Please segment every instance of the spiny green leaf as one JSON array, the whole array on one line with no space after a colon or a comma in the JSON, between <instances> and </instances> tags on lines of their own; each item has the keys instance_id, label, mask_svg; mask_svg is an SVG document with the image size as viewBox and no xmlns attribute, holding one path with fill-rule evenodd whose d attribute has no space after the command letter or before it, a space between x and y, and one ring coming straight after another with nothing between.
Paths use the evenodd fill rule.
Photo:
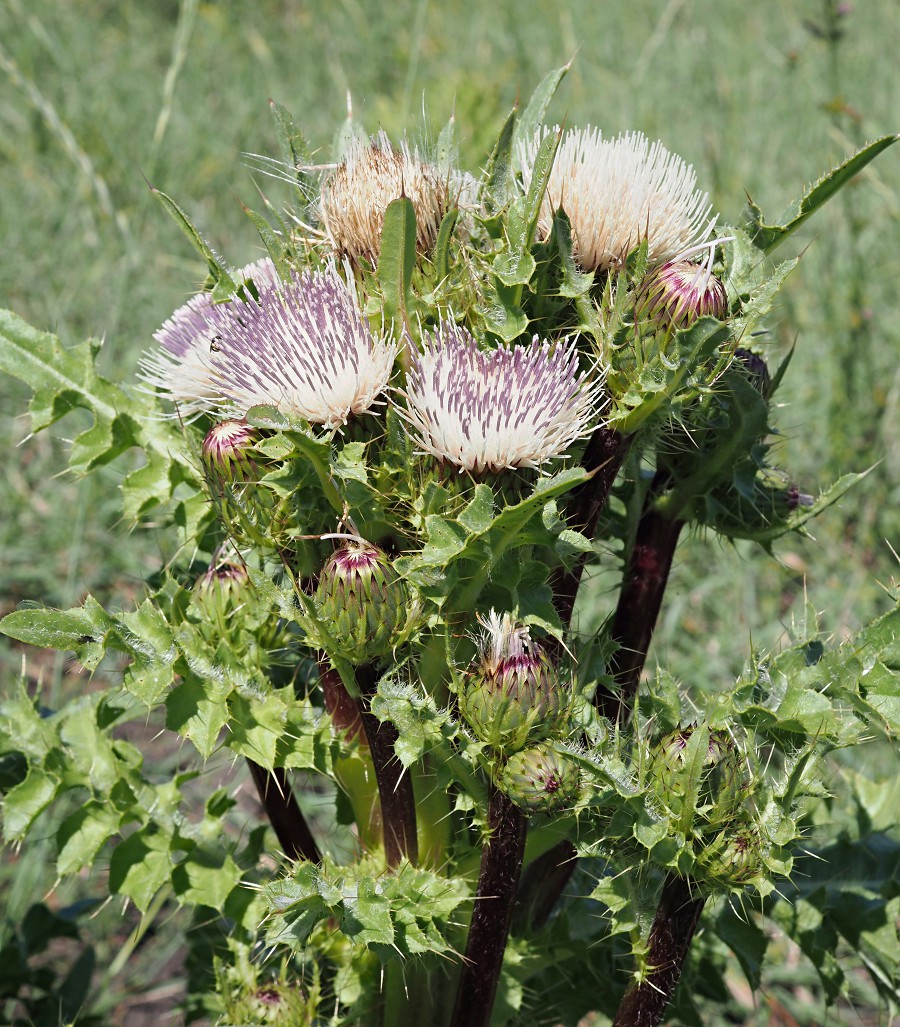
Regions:
<instances>
[{"instance_id":1,"label":"spiny green leaf","mask_svg":"<svg viewBox=\"0 0 900 1027\"><path fill-rule=\"evenodd\" d=\"M217 746L220 733L228 722L229 717L226 690L216 683L190 675L168 694L166 701L166 727L189 739L204 758L208 758Z\"/></svg>"},{"instance_id":2,"label":"spiny green leaf","mask_svg":"<svg viewBox=\"0 0 900 1027\"><path fill-rule=\"evenodd\" d=\"M385 212L377 272L377 277L382 289L383 311L386 324L392 325L396 335L402 337L409 320L412 298L410 290L416 258L416 241L417 235L415 209L409 197L400 197L389 204Z\"/></svg>"},{"instance_id":3,"label":"spiny green leaf","mask_svg":"<svg viewBox=\"0 0 900 1027\"><path fill-rule=\"evenodd\" d=\"M33 822L54 799L61 785L59 778L38 766L31 766L24 780L9 791L3 800L3 835L7 842L15 842L24 837Z\"/></svg>"},{"instance_id":4,"label":"spiny green leaf","mask_svg":"<svg viewBox=\"0 0 900 1027\"><path fill-rule=\"evenodd\" d=\"M518 110L515 106L506 118L487 164L482 189L485 207L489 214L495 214L507 204L514 194L514 186L512 170L512 147Z\"/></svg>"},{"instance_id":5,"label":"spiny green leaf","mask_svg":"<svg viewBox=\"0 0 900 1027\"><path fill-rule=\"evenodd\" d=\"M172 856L170 852L171 837L153 825L147 825L116 845L111 855L109 873L109 888L111 893L125 896L133 900L140 911L146 912L156 892L169 880L172 867Z\"/></svg>"},{"instance_id":6,"label":"spiny green leaf","mask_svg":"<svg viewBox=\"0 0 900 1027\"><path fill-rule=\"evenodd\" d=\"M771 225L765 223L759 210L755 205L751 205L746 216L746 226L755 246L764 252L770 252L805 222L811 215L857 175L876 157L900 138L896 135L888 135L873 141L818 180L813 186L785 210L778 223Z\"/></svg>"},{"instance_id":7,"label":"spiny green leaf","mask_svg":"<svg viewBox=\"0 0 900 1027\"><path fill-rule=\"evenodd\" d=\"M208 907L214 909L222 909L229 895L238 885L242 876L241 871L230 854L215 856L198 849L193 851L172 870L171 877L173 888L177 897L182 904Z\"/></svg>"},{"instance_id":8,"label":"spiny green leaf","mask_svg":"<svg viewBox=\"0 0 900 1027\"><path fill-rule=\"evenodd\" d=\"M160 418L155 403L150 396L135 392L128 392L98 374L94 364L98 347L92 341L64 348L55 336L35 329L9 311L0 311L0 370L27 383L35 393L30 408L33 432L45 429L74 408L83 408L93 414L94 424L76 438L70 456L70 467L77 473L83 473L112 460L133 446L139 446L149 455L147 469L139 469L128 483L139 489L139 495L131 500L128 513L135 514L155 502L165 501L179 482L196 480L196 473L179 432L173 424Z\"/></svg>"},{"instance_id":9,"label":"spiny green leaf","mask_svg":"<svg viewBox=\"0 0 900 1027\"><path fill-rule=\"evenodd\" d=\"M215 253L188 216L173 199L160 190L151 186L151 193L155 196L188 238L192 245L201 255L206 262L210 276L213 282L213 296L217 299L225 299L235 294L237 287L225 265Z\"/></svg>"},{"instance_id":10,"label":"spiny green leaf","mask_svg":"<svg viewBox=\"0 0 900 1027\"><path fill-rule=\"evenodd\" d=\"M122 820L122 814L112 805L106 802L92 801L81 807L65 819L58 830L56 840L58 850L57 871L61 877L75 873L92 866L100 850L107 841L118 833Z\"/></svg>"},{"instance_id":11,"label":"spiny green leaf","mask_svg":"<svg viewBox=\"0 0 900 1027\"><path fill-rule=\"evenodd\" d=\"M89 670L95 670L109 645L119 649L115 622L92 597L88 596L82 607L64 611L42 608L24 608L9 614L0 621L0 631L12 638L36 646L74 652L82 664Z\"/></svg>"},{"instance_id":12,"label":"spiny green leaf","mask_svg":"<svg viewBox=\"0 0 900 1027\"><path fill-rule=\"evenodd\" d=\"M515 128L513 149L514 159L517 155L517 147L523 143L531 140L535 133L543 124L547 109L561 82L571 68L571 61L565 65L550 72L544 77L532 95Z\"/></svg>"}]
</instances>

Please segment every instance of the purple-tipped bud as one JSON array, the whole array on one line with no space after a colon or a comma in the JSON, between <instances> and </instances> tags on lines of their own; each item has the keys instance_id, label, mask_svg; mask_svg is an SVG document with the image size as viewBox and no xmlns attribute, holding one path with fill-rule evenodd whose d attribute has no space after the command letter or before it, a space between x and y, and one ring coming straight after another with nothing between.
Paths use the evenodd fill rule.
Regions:
<instances>
[{"instance_id":1,"label":"purple-tipped bud","mask_svg":"<svg viewBox=\"0 0 900 1027\"><path fill-rule=\"evenodd\" d=\"M385 657L390 650L392 637L396 629L404 623L407 613L407 596L405 587L397 575L385 553L367 542L350 542L329 557L320 575L316 595L321 614L329 633L341 647L343 655L355 665Z\"/></svg>"},{"instance_id":2,"label":"purple-tipped bud","mask_svg":"<svg viewBox=\"0 0 900 1027\"><path fill-rule=\"evenodd\" d=\"M212 565L208 571L196 581L193 592L195 603L209 622L216 623L223 622L246 601L252 587L246 567L242 564L230 562L223 562Z\"/></svg>"},{"instance_id":3,"label":"purple-tipped bud","mask_svg":"<svg viewBox=\"0 0 900 1027\"><path fill-rule=\"evenodd\" d=\"M224 485L243 482L259 475L250 456L259 436L257 431L244 420L231 420L218 423L209 430L201 446L201 456L210 486L216 495L221 495Z\"/></svg>"},{"instance_id":4,"label":"purple-tipped bud","mask_svg":"<svg viewBox=\"0 0 900 1027\"><path fill-rule=\"evenodd\" d=\"M687 328L702 316L711 316L723 321L728 312L728 302L724 285L718 277L713 274L708 262L698 264L688 260L675 260L662 265L647 278L639 291L636 303L636 321L650 320L666 328Z\"/></svg>"},{"instance_id":5,"label":"purple-tipped bud","mask_svg":"<svg viewBox=\"0 0 900 1027\"><path fill-rule=\"evenodd\" d=\"M750 382L765 399L769 397L771 385L771 378L766 361L760 356L743 348L737 348L734 353L735 361L739 363Z\"/></svg>"},{"instance_id":6,"label":"purple-tipped bud","mask_svg":"<svg viewBox=\"0 0 900 1027\"><path fill-rule=\"evenodd\" d=\"M498 749L514 751L533 741L544 737L556 727L567 698L552 662L539 644L531 640L529 629L523 625L517 625L509 615L492 612L485 621L486 631L480 659L471 673L461 696L461 710L467 722L480 740Z\"/></svg>"},{"instance_id":7,"label":"purple-tipped bud","mask_svg":"<svg viewBox=\"0 0 900 1027\"><path fill-rule=\"evenodd\" d=\"M762 868L763 847L757 828L748 824L736 829L722 831L717 837L703 847L697 856L698 866L703 869L697 873L717 883L732 887L745 886L757 876Z\"/></svg>"},{"instance_id":8,"label":"purple-tipped bud","mask_svg":"<svg viewBox=\"0 0 900 1027\"><path fill-rule=\"evenodd\" d=\"M514 754L508 761L501 772L499 786L517 806L529 813L552 813L571 805L579 791L580 777L577 766L563 755L545 744L539 744Z\"/></svg>"}]
</instances>

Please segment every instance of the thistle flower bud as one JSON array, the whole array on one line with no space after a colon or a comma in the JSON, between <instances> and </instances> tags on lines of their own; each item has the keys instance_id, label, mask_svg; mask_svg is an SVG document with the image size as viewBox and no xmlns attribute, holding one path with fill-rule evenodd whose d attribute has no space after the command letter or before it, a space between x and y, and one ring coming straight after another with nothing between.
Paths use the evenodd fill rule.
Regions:
<instances>
[{"instance_id":1,"label":"thistle flower bud","mask_svg":"<svg viewBox=\"0 0 900 1027\"><path fill-rule=\"evenodd\" d=\"M220 497L226 485L248 481L258 474L250 455L259 433L244 420L230 420L218 423L209 430L201 446L201 456L207 479L214 494Z\"/></svg>"},{"instance_id":2,"label":"thistle flower bud","mask_svg":"<svg viewBox=\"0 0 900 1027\"><path fill-rule=\"evenodd\" d=\"M385 553L369 543L361 541L346 544L328 559L319 577L316 599L329 632L340 646L347 659L358 665L387 656L395 629L405 621L407 610L406 590Z\"/></svg>"},{"instance_id":3,"label":"thistle flower bud","mask_svg":"<svg viewBox=\"0 0 900 1027\"><path fill-rule=\"evenodd\" d=\"M229 561L225 561L211 566L195 583L193 591L194 602L209 622L219 624L224 623L247 598L252 588L246 567L242 564Z\"/></svg>"},{"instance_id":4,"label":"thistle flower bud","mask_svg":"<svg viewBox=\"0 0 900 1027\"><path fill-rule=\"evenodd\" d=\"M505 765L500 775L499 786L517 806L530 813L550 813L555 812L571 804L578 794L580 777L577 766L547 744L539 744L514 754Z\"/></svg>"},{"instance_id":5,"label":"thistle flower bud","mask_svg":"<svg viewBox=\"0 0 900 1027\"><path fill-rule=\"evenodd\" d=\"M540 645L531 640L529 629L523 625L517 625L509 615L492 611L486 621L486 635L483 642L481 658L472 673L461 696L461 709L466 720L480 740L496 748L512 751L522 748L527 742L543 738L556 727L565 702L565 695L553 664Z\"/></svg>"},{"instance_id":6,"label":"thistle flower bud","mask_svg":"<svg viewBox=\"0 0 900 1027\"><path fill-rule=\"evenodd\" d=\"M699 264L689 260L674 260L663 265L651 274L640 288L636 302L635 320L649 320L668 328L687 328L702 316L712 316L722 321L728 314L728 302L724 286L720 279L712 273L709 261Z\"/></svg>"},{"instance_id":7,"label":"thistle flower bud","mask_svg":"<svg viewBox=\"0 0 900 1027\"><path fill-rule=\"evenodd\" d=\"M698 853L697 860L702 876L721 885L736 887L745 886L757 876L763 867L763 847L757 828L748 824L724 830Z\"/></svg>"},{"instance_id":8,"label":"thistle flower bud","mask_svg":"<svg viewBox=\"0 0 900 1027\"><path fill-rule=\"evenodd\" d=\"M750 382L765 399L769 397L771 385L771 378L766 361L760 356L744 348L737 348L734 352L734 357Z\"/></svg>"},{"instance_id":9,"label":"thistle flower bud","mask_svg":"<svg viewBox=\"0 0 900 1027\"><path fill-rule=\"evenodd\" d=\"M671 734L661 741L651 765L651 777L658 795L672 812L680 816L684 813L686 803L694 804L696 813L701 814L708 823L713 826L728 822L736 816L749 791L749 768L746 757L726 731L706 731L705 753L691 752L690 747L696 728L685 728ZM697 778L697 757L700 762L699 788Z\"/></svg>"}]
</instances>

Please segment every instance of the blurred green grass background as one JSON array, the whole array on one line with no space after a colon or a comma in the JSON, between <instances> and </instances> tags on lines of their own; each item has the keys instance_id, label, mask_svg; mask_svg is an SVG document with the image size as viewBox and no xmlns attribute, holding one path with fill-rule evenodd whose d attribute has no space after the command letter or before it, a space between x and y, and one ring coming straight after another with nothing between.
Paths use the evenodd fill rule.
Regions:
<instances>
[{"instance_id":1,"label":"blurred green grass background","mask_svg":"<svg viewBox=\"0 0 900 1027\"><path fill-rule=\"evenodd\" d=\"M555 120L599 125L606 134L637 128L691 162L725 222L736 221L748 193L773 218L808 183L871 138L900 129L899 6L894 0L730 3L719 0L571 0L567 4L423 0L386 5L368 0L252 2L248 0L0 0L0 304L71 343L88 336L104 339L102 366L116 380L133 381L137 358L160 323L203 281L204 266L148 191L146 179L173 196L235 266L256 258L262 249L240 203L258 206L257 186L278 205L285 197L283 184L253 171L245 154L277 155L267 99L286 105L326 160L351 92L354 115L371 132L383 127L395 140L404 129L426 145L455 110L463 165L475 172L511 103L528 95L548 70L576 57L550 112ZM900 149L890 150L811 222L778 259L805 252L781 297L769 345L773 364L797 341L796 353L783 393L781 461L806 493L846 472L878 464L863 484L811 527L816 540L784 539L772 557L704 538L689 539L679 554L656 645L680 677L698 684L735 673L753 646L775 645L807 594L827 631L846 633L890 604L883 587L898 571L889 543L900 545ZM126 606L166 555L166 538L119 521L117 466L80 483L62 473L70 421L29 440L23 387L0 378L0 438L6 471L0 497L0 604L4 613L25 598L70 607L90 591L103 601ZM28 656L30 671L66 688L66 660ZM609 611L603 589L614 582L598 581L598 617ZM7 682L18 671L20 656L6 652ZM34 876L19 881L22 895L39 887Z\"/></svg>"}]
</instances>

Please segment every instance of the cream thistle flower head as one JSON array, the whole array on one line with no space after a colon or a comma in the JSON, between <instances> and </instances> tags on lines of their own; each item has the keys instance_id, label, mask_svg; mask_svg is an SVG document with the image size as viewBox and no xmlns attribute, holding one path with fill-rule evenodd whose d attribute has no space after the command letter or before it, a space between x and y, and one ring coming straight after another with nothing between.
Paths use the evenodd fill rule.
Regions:
<instances>
[{"instance_id":1,"label":"cream thistle flower head","mask_svg":"<svg viewBox=\"0 0 900 1027\"><path fill-rule=\"evenodd\" d=\"M414 441L426 453L475 473L524 467L533 468L562 455L571 444L588 432L598 407L599 380L578 371L578 354L575 347L541 341L536 336L528 346L501 346L490 352L481 352L467 330L450 321L443 321L435 333L424 336L424 350L414 356L405 386L406 410L401 412L409 424Z\"/></svg>"},{"instance_id":2,"label":"cream thistle flower head","mask_svg":"<svg viewBox=\"0 0 900 1027\"><path fill-rule=\"evenodd\" d=\"M369 409L388 383L397 346L374 334L360 309L354 292L342 279L333 264L322 271L295 272L289 282L258 287L258 298L195 305L188 313L167 322L156 336L167 356L144 360L144 377L172 401L184 403L188 413L208 412L241 419L253 405L271 405L284 413L332 428Z\"/></svg>"},{"instance_id":3,"label":"cream thistle flower head","mask_svg":"<svg viewBox=\"0 0 900 1027\"><path fill-rule=\"evenodd\" d=\"M216 386L216 374L210 360L210 352L215 349L215 330L209 325L208 316L215 305L210 292L200 292L175 311L153 336L160 348L144 354L139 363L139 377L176 405L183 420L190 420L216 407L220 394ZM280 280L274 263L267 257L242 268L232 275L239 282L251 282L258 291L276 286ZM228 303L241 302L235 299Z\"/></svg>"},{"instance_id":4,"label":"cream thistle flower head","mask_svg":"<svg viewBox=\"0 0 900 1027\"><path fill-rule=\"evenodd\" d=\"M554 213L562 206L571 222L575 257L582 268L591 271L622 267L628 254L646 239L650 264L655 266L672 259L709 236L715 227L707 194L696 190L696 175L693 168L658 142L650 143L642 133L630 132L611 140L603 140L599 129L565 131L559 146L541 208L539 227L544 236L550 233ZM549 130L545 128L523 145L522 160L526 188L540 142Z\"/></svg>"},{"instance_id":5,"label":"cream thistle flower head","mask_svg":"<svg viewBox=\"0 0 900 1027\"><path fill-rule=\"evenodd\" d=\"M395 151L385 132L380 132L369 145L359 141L352 145L345 159L324 186L320 199L320 215L328 238L337 255L359 261L362 257L374 266L379 256L385 211L391 202L401 197L408 197L415 208L417 231L417 248L422 252L429 250L436 241L441 221L449 206L450 184L437 168L420 160L417 151L411 152L405 142Z\"/></svg>"}]
</instances>

